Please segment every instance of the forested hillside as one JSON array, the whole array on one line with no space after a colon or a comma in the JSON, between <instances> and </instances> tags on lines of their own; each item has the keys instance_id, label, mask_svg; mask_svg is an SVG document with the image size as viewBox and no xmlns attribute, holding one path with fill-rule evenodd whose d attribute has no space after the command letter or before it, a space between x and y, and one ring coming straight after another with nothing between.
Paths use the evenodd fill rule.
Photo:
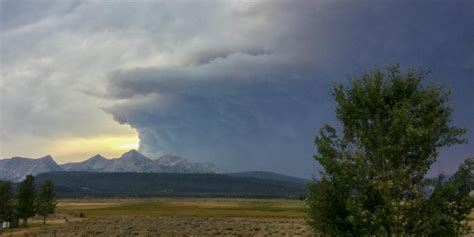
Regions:
<instances>
[{"instance_id":1,"label":"forested hillside","mask_svg":"<svg viewBox=\"0 0 474 237\"><path fill-rule=\"evenodd\" d=\"M103 198L122 197L191 197L245 197L278 198L294 198L305 196L307 192L306 187L304 182L289 182L247 177L235 177L223 174L183 174L161 173L103 173L81 172L54 172L41 174L37 176L37 182L41 182L45 180L50 180L55 183L57 195L61 198L74 198L99 197Z\"/></svg>"}]
</instances>

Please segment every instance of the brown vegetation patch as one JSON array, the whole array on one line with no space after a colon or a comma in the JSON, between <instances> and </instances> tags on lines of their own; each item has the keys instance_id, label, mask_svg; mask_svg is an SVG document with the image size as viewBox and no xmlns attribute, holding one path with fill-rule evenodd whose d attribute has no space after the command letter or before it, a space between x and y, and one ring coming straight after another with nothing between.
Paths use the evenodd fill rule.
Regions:
<instances>
[{"instance_id":1,"label":"brown vegetation patch","mask_svg":"<svg viewBox=\"0 0 474 237\"><path fill-rule=\"evenodd\" d=\"M63 225L49 226L30 232L29 236L63 236L67 237L80 236L311 236L311 232L309 228L305 223L303 219L275 218L251 218L229 217L225 218L207 217L174 217L170 216L164 217L136 216L112 216L108 217L99 217L88 219L84 221L68 223ZM22 237L26 233L22 233Z\"/></svg>"}]
</instances>

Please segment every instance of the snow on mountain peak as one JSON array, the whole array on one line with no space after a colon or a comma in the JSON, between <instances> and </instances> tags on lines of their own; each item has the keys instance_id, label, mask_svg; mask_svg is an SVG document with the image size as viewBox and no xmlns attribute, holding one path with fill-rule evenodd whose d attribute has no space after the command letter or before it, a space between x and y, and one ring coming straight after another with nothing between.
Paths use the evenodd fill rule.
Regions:
<instances>
[{"instance_id":1,"label":"snow on mountain peak","mask_svg":"<svg viewBox=\"0 0 474 237\"><path fill-rule=\"evenodd\" d=\"M162 172L169 173L216 173L216 169L214 165L209 163L192 162L180 156L173 154L169 154L162 156L155 160L150 159L138 151L133 149L125 153L118 158L112 159L108 159L100 155L96 155L84 161L75 163L68 163L58 166L54 159L49 155L36 159L25 158L21 157L13 157L9 159L0 160L0 180L10 180L16 182L21 181L28 174L37 175L35 174L57 171L109 172L154 172L158 173Z\"/></svg>"},{"instance_id":2,"label":"snow on mountain peak","mask_svg":"<svg viewBox=\"0 0 474 237\"><path fill-rule=\"evenodd\" d=\"M175 155L171 153L161 156L155 161L161 165L175 165L179 163L187 162L188 161L179 156Z\"/></svg>"},{"instance_id":3,"label":"snow on mountain peak","mask_svg":"<svg viewBox=\"0 0 474 237\"><path fill-rule=\"evenodd\" d=\"M37 159L26 158L20 157L13 157L9 159L0 160L0 180L10 180L15 182L20 181L28 175L35 175L41 173L51 172L56 171L60 171L62 170L53 159L51 156L48 155Z\"/></svg>"},{"instance_id":4,"label":"snow on mountain peak","mask_svg":"<svg viewBox=\"0 0 474 237\"><path fill-rule=\"evenodd\" d=\"M148 160L152 161L150 159L139 152L137 150L133 149L123 154L119 159L137 159Z\"/></svg>"}]
</instances>

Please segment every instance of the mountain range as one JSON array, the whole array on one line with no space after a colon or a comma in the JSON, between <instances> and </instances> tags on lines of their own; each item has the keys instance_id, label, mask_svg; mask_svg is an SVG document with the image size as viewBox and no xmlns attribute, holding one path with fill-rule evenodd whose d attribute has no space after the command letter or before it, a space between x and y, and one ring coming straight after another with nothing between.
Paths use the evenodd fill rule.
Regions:
<instances>
[{"instance_id":1,"label":"mountain range","mask_svg":"<svg viewBox=\"0 0 474 237\"><path fill-rule=\"evenodd\" d=\"M36 159L32 159L20 157L13 157L10 159L6 159L0 160L0 180L9 180L15 182L21 181L26 175L30 174L35 175L41 173L51 172L58 171L62 171L62 168L54 161L52 157L48 155L41 158Z\"/></svg>"},{"instance_id":2,"label":"mountain range","mask_svg":"<svg viewBox=\"0 0 474 237\"><path fill-rule=\"evenodd\" d=\"M9 180L13 182L18 182L24 179L29 174L34 175L51 172L66 171L97 172L126 172L149 173L216 173L217 169L213 164L207 162L203 163L190 161L177 155L169 154L162 156L157 159L151 159L135 150L130 150L118 158L112 159L108 159L100 155L96 155L84 161L75 163L69 163L58 165L50 155L41 158L35 159L19 157L15 157L0 160L0 180Z\"/></svg>"}]
</instances>

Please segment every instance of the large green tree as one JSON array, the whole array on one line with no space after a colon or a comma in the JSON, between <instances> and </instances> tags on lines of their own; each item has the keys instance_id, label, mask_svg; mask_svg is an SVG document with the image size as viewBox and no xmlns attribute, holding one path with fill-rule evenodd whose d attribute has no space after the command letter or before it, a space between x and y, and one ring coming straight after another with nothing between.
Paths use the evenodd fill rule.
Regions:
<instances>
[{"instance_id":1,"label":"large green tree","mask_svg":"<svg viewBox=\"0 0 474 237\"><path fill-rule=\"evenodd\" d=\"M34 182L34 178L32 175L28 175L18 186L17 201L17 208L18 216L23 219L23 225L27 227L28 218L35 216L35 208L34 204L36 193Z\"/></svg>"},{"instance_id":2,"label":"large green tree","mask_svg":"<svg viewBox=\"0 0 474 237\"><path fill-rule=\"evenodd\" d=\"M12 217L14 213L15 208L14 201L14 193L11 182L7 181L0 181L0 223L7 220L11 220Z\"/></svg>"},{"instance_id":3,"label":"large green tree","mask_svg":"<svg viewBox=\"0 0 474 237\"><path fill-rule=\"evenodd\" d=\"M47 181L43 182L38 193L35 201L36 213L41 216L43 217L43 224L46 224L46 219L49 215L54 213L57 204L56 197L54 190L54 185L51 181L47 180Z\"/></svg>"},{"instance_id":4,"label":"large green tree","mask_svg":"<svg viewBox=\"0 0 474 237\"><path fill-rule=\"evenodd\" d=\"M461 182L472 183L472 169L466 175L447 181L441 181L436 185L430 185L424 178L431 165L436 161L439 147L452 145L466 142L464 138L465 130L451 126L451 117L452 109L448 102L449 93L436 85L425 85L421 83L428 73L422 70L409 69L405 72L401 71L399 65L394 65L385 70L379 69L365 73L359 78L351 77L347 85L336 84L333 89L333 94L337 104L336 115L341 124L341 134L333 127L329 125L324 126L315 140L318 152L315 158L324 168L320 179L310 185L309 207L309 222L316 232L328 236L390 236L411 235L442 236L439 231L432 227L438 223L451 230L443 232L457 235L465 232L467 215L450 212L443 212L443 205L465 206L461 209L472 208L472 199L466 191L459 191ZM444 213L444 219L455 220L456 225L447 226L440 220L435 220L440 212ZM436 205L439 210L431 212L425 210L428 205ZM448 194L455 189L457 194Z\"/></svg>"}]
</instances>

